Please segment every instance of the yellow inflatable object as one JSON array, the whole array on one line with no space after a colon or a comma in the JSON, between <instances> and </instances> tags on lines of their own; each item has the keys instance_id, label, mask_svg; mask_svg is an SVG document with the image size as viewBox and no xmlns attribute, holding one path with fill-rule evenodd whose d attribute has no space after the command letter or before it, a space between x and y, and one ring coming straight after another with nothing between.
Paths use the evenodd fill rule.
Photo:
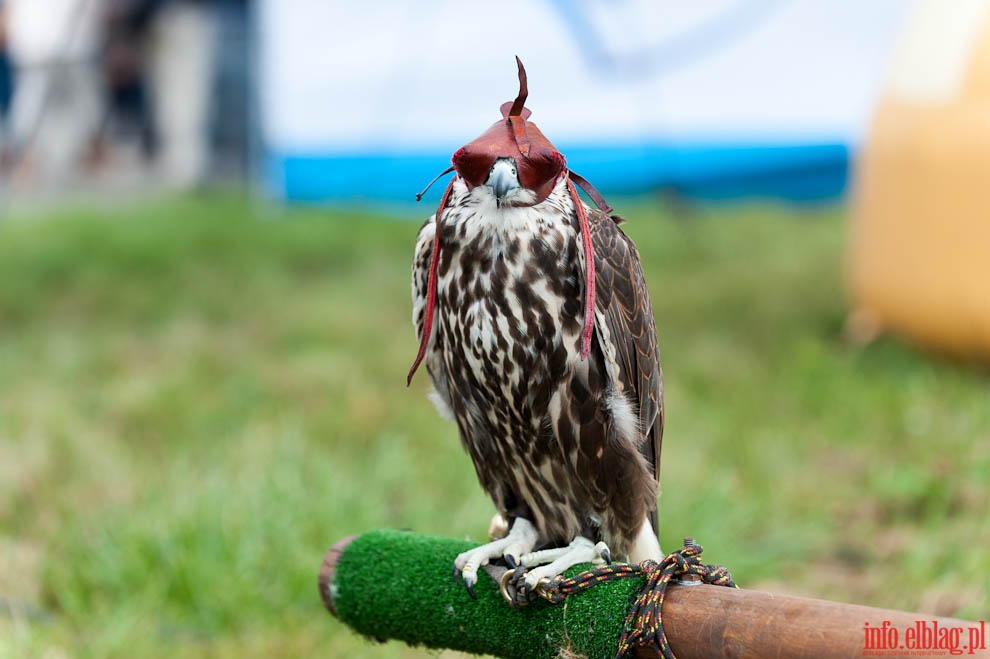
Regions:
<instances>
[{"instance_id":1,"label":"yellow inflatable object","mask_svg":"<svg viewBox=\"0 0 990 659\"><path fill-rule=\"evenodd\" d=\"M886 89L868 135L856 175L847 275L854 309L850 324L854 332L867 335L884 330L901 334L929 348L959 356L990 360L990 3L986 0L953 0L951 12L941 0L921 1L903 36Z\"/></svg>"}]
</instances>

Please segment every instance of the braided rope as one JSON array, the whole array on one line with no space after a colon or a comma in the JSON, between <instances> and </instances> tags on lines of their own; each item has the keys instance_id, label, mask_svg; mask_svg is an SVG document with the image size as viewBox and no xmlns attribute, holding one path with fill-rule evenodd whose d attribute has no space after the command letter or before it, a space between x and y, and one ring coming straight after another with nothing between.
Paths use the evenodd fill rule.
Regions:
<instances>
[{"instance_id":1,"label":"braided rope","mask_svg":"<svg viewBox=\"0 0 990 659\"><path fill-rule=\"evenodd\" d=\"M664 659L676 659L663 630L661 611L667 588L671 580L686 575L694 575L704 583L721 586L737 587L727 569L723 566L701 564L702 547L687 539L684 547L666 556L659 563L648 560L639 565L617 563L599 566L570 577L556 577L543 588L542 597L553 603L559 603L569 596L583 591L605 581L643 575L646 581L627 616L623 633L620 638L616 659L629 656L636 647L653 646Z\"/></svg>"}]
</instances>

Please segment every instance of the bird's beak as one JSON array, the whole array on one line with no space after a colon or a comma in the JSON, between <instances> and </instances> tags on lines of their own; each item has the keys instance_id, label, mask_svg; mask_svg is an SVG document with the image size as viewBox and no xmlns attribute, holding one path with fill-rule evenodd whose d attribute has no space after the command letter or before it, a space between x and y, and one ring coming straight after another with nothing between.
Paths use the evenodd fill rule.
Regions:
<instances>
[{"instance_id":1,"label":"bird's beak","mask_svg":"<svg viewBox=\"0 0 990 659\"><path fill-rule=\"evenodd\" d=\"M496 161L492 167L485 185L491 189L496 198L498 206L501 206L504 199L510 194L521 187L515 165L512 159L504 158Z\"/></svg>"}]
</instances>

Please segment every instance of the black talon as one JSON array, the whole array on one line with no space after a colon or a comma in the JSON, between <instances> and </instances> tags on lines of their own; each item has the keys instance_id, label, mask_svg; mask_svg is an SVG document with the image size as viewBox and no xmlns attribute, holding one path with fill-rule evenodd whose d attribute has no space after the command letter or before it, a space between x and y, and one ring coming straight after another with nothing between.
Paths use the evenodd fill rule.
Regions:
<instances>
[{"instance_id":1,"label":"black talon","mask_svg":"<svg viewBox=\"0 0 990 659\"><path fill-rule=\"evenodd\" d=\"M476 600L477 596L474 590L475 580L470 577L464 577L463 579L465 588L467 592L471 598Z\"/></svg>"},{"instance_id":2,"label":"black talon","mask_svg":"<svg viewBox=\"0 0 990 659\"><path fill-rule=\"evenodd\" d=\"M456 563L453 568L452 575L455 579L460 580L461 572L456 566Z\"/></svg>"},{"instance_id":3,"label":"black talon","mask_svg":"<svg viewBox=\"0 0 990 659\"><path fill-rule=\"evenodd\" d=\"M605 561L606 565L611 565L612 561L610 549L605 547L601 553L601 558Z\"/></svg>"},{"instance_id":4,"label":"black talon","mask_svg":"<svg viewBox=\"0 0 990 659\"><path fill-rule=\"evenodd\" d=\"M524 577L528 569L523 567L515 569L508 585L507 590L511 598L510 602L510 606L517 609L526 606L537 598L536 594L527 584Z\"/></svg>"},{"instance_id":5,"label":"black talon","mask_svg":"<svg viewBox=\"0 0 990 659\"><path fill-rule=\"evenodd\" d=\"M510 554L506 554L502 556L509 567L509 568L514 570L518 567L518 563L516 559Z\"/></svg>"}]
</instances>

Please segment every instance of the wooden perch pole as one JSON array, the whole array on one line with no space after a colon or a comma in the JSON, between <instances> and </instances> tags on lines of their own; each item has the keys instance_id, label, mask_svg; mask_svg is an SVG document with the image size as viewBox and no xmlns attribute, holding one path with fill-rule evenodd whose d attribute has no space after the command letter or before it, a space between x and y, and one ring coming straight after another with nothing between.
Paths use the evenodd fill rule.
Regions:
<instances>
[{"instance_id":1,"label":"wooden perch pole","mask_svg":"<svg viewBox=\"0 0 990 659\"><path fill-rule=\"evenodd\" d=\"M692 587L671 586L664 603L663 612L664 627L669 641L678 659L698 659L714 657L803 657L825 659L867 656L867 623L874 628L872 650L881 650L884 643L879 640L890 628L898 631L899 640L892 650L904 642L905 632L922 621L932 630L937 622L939 630L960 629L960 645L969 642L969 630L977 630L976 645L980 645L980 623L815 599L779 595L767 592L701 585ZM974 650L974 656L990 656L986 649ZM656 657L655 653L640 656Z\"/></svg>"},{"instance_id":2,"label":"wooden perch pole","mask_svg":"<svg viewBox=\"0 0 990 659\"><path fill-rule=\"evenodd\" d=\"M477 600L470 599L450 572L454 556L470 544L451 540L391 531L378 531L340 541L326 554L319 574L319 589L328 611L358 632L370 637L507 657L555 657L563 646L592 659L614 656L630 599L644 583L640 578L604 582L555 606L541 601L523 609L511 610L488 578L480 577ZM691 586L671 584L663 604L663 624L670 645L678 659L770 657L827 659L869 656L908 656L924 649L927 656L949 656L949 650L960 650L963 656L990 657L986 624L884 609L701 584ZM659 656L653 648L639 648L636 656L651 659Z\"/></svg>"}]
</instances>

